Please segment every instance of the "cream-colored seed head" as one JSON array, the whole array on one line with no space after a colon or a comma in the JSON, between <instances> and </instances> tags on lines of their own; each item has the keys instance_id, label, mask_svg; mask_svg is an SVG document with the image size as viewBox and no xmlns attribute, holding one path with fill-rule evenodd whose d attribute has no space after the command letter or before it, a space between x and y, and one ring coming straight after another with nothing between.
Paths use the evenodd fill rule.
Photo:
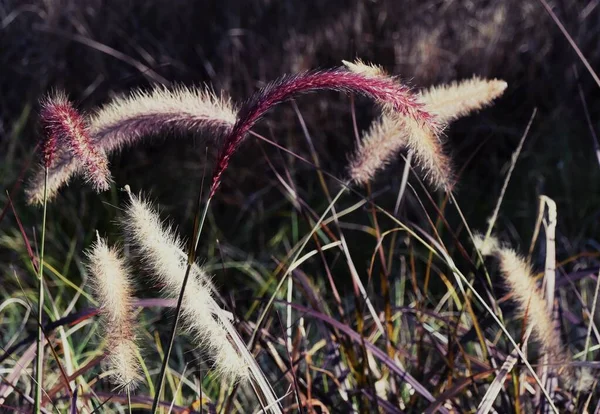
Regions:
<instances>
[{"instance_id":1,"label":"cream-colored seed head","mask_svg":"<svg viewBox=\"0 0 600 414\"><path fill-rule=\"evenodd\" d=\"M387 76L387 74L381 66L373 64L365 63L361 59L357 59L353 62L342 60L342 62L346 68L352 72L372 77Z\"/></svg>"},{"instance_id":2,"label":"cream-colored seed head","mask_svg":"<svg viewBox=\"0 0 600 414\"><path fill-rule=\"evenodd\" d=\"M48 175L47 195L49 201L55 198L58 194L59 189L67 185L76 172L82 168L79 162L73 162L61 168L52 170L54 171ZM40 205L43 203L44 195L44 169L40 167L32 177L25 191L28 203L35 205Z\"/></svg>"},{"instance_id":3,"label":"cream-colored seed head","mask_svg":"<svg viewBox=\"0 0 600 414\"><path fill-rule=\"evenodd\" d=\"M219 374L233 380L246 379L250 373L247 361L232 344L224 325L227 321L222 311L212 297L212 287L209 276L201 269L194 265L191 270L182 303L182 318L187 329L191 331L214 363L215 368ZM126 212L126 225L130 239L139 249L140 256L152 272L158 283L164 286L165 293L172 297L177 297L181 289L188 262L182 253L183 243L171 229L164 227L162 222L152 207L138 197L131 195L131 200Z\"/></svg>"},{"instance_id":4,"label":"cream-colored seed head","mask_svg":"<svg viewBox=\"0 0 600 414\"><path fill-rule=\"evenodd\" d=\"M116 250L109 247L104 240L99 237L88 253L88 265L95 294L101 306L100 311L107 340L107 358L112 380L118 387L133 389L140 378L140 369L137 357L138 349L135 339L135 328L132 313L132 296L133 288L126 265Z\"/></svg>"},{"instance_id":5,"label":"cream-colored seed head","mask_svg":"<svg viewBox=\"0 0 600 414\"><path fill-rule=\"evenodd\" d=\"M477 77L445 85L435 86L421 93L421 99L428 111L436 115L442 122L449 122L468 115L489 105L504 93L508 85L505 81L496 79L489 80Z\"/></svg>"},{"instance_id":6,"label":"cream-colored seed head","mask_svg":"<svg viewBox=\"0 0 600 414\"><path fill-rule=\"evenodd\" d=\"M450 189L454 183L450 158L445 154L438 135L424 128L413 120L405 116L386 111L371 127L364 136L360 145L350 159L349 174L353 181L363 184L373 179L377 173L393 160L402 149L409 148L415 156L417 163L423 170L429 182L436 188ZM483 108L502 95L507 86L506 82L499 80L486 80L475 77L471 79L431 88L420 94L419 98L425 110L436 117L439 123L443 125ZM375 76L382 73L380 68L370 66L359 61L354 63L345 63L350 70L371 73Z\"/></svg>"},{"instance_id":7,"label":"cream-colored seed head","mask_svg":"<svg viewBox=\"0 0 600 414\"><path fill-rule=\"evenodd\" d=\"M539 344L543 352L548 355L548 362L557 367L557 372L563 379L568 387L584 390L590 387L589 373L585 370L576 371L570 364L571 358L568 352L564 349L560 339L560 333L555 331L552 317L548 312L547 303L541 290L538 286L533 275L529 263L513 250L504 246L494 237L489 237L486 241L482 235L476 235L474 239L475 246L483 256L495 256L499 261L502 276L513 297L522 315L526 319L528 326L532 326L534 338Z\"/></svg>"},{"instance_id":8,"label":"cream-colored seed head","mask_svg":"<svg viewBox=\"0 0 600 414\"><path fill-rule=\"evenodd\" d=\"M159 87L148 92L138 90L131 92L128 96L116 98L102 107L88 120L91 142L98 151L107 156L125 147L137 144L142 137L159 135L168 131L175 131L179 133L195 133L209 131L216 137L235 123L236 113L230 99L218 97L211 91L198 88L189 88L181 86L173 89ZM49 169L48 190L49 199L53 198L61 188L67 184L71 178L84 172L79 161L67 151L58 149L55 164ZM42 204L44 188L44 170L39 167L28 184L27 195L29 204Z\"/></svg>"},{"instance_id":9,"label":"cream-colored seed head","mask_svg":"<svg viewBox=\"0 0 600 414\"><path fill-rule=\"evenodd\" d=\"M192 132L200 125L212 124L217 128L227 127L233 125L236 119L236 112L232 105L231 100L216 96L212 91L196 88L181 86L173 89L159 87L149 91L135 90L127 96L116 98L101 108L90 120L90 130L95 139L106 152L111 152L133 143L142 135L161 132L160 128L170 128L181 131Z\"/></svg>"}]
</instances>

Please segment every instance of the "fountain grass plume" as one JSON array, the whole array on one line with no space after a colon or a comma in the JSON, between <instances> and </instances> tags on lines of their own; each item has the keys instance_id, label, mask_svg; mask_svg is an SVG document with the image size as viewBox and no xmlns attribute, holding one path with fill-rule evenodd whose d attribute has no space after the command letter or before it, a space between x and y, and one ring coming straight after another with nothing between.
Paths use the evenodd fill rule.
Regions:
<instances>
[{"instance_id":1,"label":"fountain grass plume","mask_svg":"<svg viewBox=\"0 0 600 414\"><path fill-rule=\"evenodd\" d=\"M141 377L141 371L137 356L139 351L136 343L135 330L135 323L132 306L133 284L128 270L124 260L120 255L117 249L109 247L103 239L97 236L97 240L87 253L89 270L95 295L100 304L100 312L104 328L103 330L107 340L107 356L112 382L120 388L130 390L134 388Z\"/></svg>"},{"instance_id":2,"label":"fountain grass plume","mask_svg":"<svg viewBox=\"0 0 600 414\"><path fill-rule=\"evenodd\" d=\"M483 256L494 256L499 260L501 274L522 316L527 321L527 325L532 327L533 337L538 343L543 353L548 354L548 361L557 367L556 371L563 380L568 388L574 388L580 391L586 391L592 386L593 378L586 368L577 371L571 364L571 355L561 344L560 332L556 332L552 317L548 311L547 303L541 290L538 286L529 263L511 248L504 246L494 237L485 238L481 235L476 235L474 240L475 246Z\"/></svg>"},{"instance_id":3,"label":"fountain grass plume","mask_svg":"<svg viewBox=\"0 0 600 414\"><path fill-rule=\"evenodd\" d=\"M442 144L408 118L399 114L385 113L369 127L358 148L350 158L349 167L349 175L353 181L363 184L373 180L378 172L395 159L397 155L402 149L407 148L415 154L417 163L424 172L427 179L434 187L448 189L453 186L453 173L450 158L444 153ZM445 124L488 106L503 93L507 86L506 82L495 79L489 80L475 77L464 81L433 87L419 94L419 100L427 111L437 117L439 123ZM382 69L359 62L348 64L353 70L371 72Z\"/></svg>"},{"instance_id":4,"label":"fountain grass plume","mask_svg":"<svg viewBox=\"0 0 600 414\"><path fill-rule=\"evenodd\" d=\"M63 92L54 92L41 101L41 124L47 137L42 146L44 164L43 168L38 169L27 190L29 201L41 205L44 193L45 170L48 169L48 199L54 197L60 185L65 179L66 175L61 171L62 159L67 157L77 163L85 178L97 192L104 191L110 187L111 178L106 155L102 149L95 146L90 137L88 123L84 116L78 112Z\"/></svg>"},{"instance_id":5,"label":"fountain grass plume","mask_svg":"<svg viewBox=\"0 0 600 414\"><path fill-rule=\"evenodd\" d=\"M213 197L220 184L222 175L229 163L231 157L239 147L251 128L271 109L278 104L299 94L321 90L334 90L352 93L357 93L373 99L387 111L392 111L403 115L412 120L421 128L430 132L433 137L440 134L440 127L433 116L426 111L407 86L403 85L392 77L371 73L358 73L342 68L328 70L317 71L284 76L266 86L257 92L242 105L238 113L235 125L225 137L213 174L211 189L209 198Z\"/></svg>"},{"instance_id":6,"label":"fountain grass plume","mask_svg":"<svg viewBox=\"0 0 600 414\"><path fill-rule=\"evenodd\" d=\"M148 268L158 285L162 286L166 296L177 297L180 293L187 265L187 258L183 252L184 244L171 228L163 226L162 220L151 205L137 196L130 194L130 202L126 208L125 225L128 238L137 249L141 260ZM189 280L183 297L182 308L182 319L188 331L192 332L202 348L206 350L207 355L211 359L218 374L233 380L242 380L248 377L249 371L243 358L232 344L222 321L223 312L212 297L212 284L208 275L199 266L192 266Z\"/></svg>"},{"instance_id":7,"label":"fountain grass plume","mask_svg":"<svg viewBox=\"0 0 600 414\"><path fill-rule=\"evenodd\" d=\"M138 144L143 137L162 136L166 134L198 134L208 132L210 136L218 138L232 127L235 121L235 110L229 98L217 95L207 88L192 88L180 86L172 89L158 87L149 91L135 90L126 96L116 98L100 108L89 118L89 133L92 146L99 151L109 155L126 147ZM49 170L48 190L51 198L75 176L85 171L80 159L67 150L59 148ZM29 204L41 204L44 181L43 171L38 171L31 179L27 193Z\"/></svg>"}]
</instances>

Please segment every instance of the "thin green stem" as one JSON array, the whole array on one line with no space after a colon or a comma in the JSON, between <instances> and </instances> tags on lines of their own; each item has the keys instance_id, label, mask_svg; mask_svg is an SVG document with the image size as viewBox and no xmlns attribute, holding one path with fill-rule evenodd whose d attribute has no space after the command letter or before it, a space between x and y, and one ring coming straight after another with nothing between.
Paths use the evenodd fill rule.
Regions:
<instances>
[{"instance_id":1,"label":"thin green stem","mask_svg":"<svg viewBox=\"0 0 600 414\"><path fill-rule=\"evenodd\" d=\"M44 348L43 343L43 337L42 322L44 299L43 271L44 265L45 233L47 209L47 204L48 170L47 166L44 171L44 186L43 209L42 232L41 238L40 255L38 266L38 307L37 324L38 328L37 335L36 372L36 382L34 406L34 412L37 414L41 412L41 401L43 372L43 352Z\"/></svg>"},{"instance_id":2,"label":"thin green stem","mask_svg":"<svg viewBox=\"0 0 600 414\"><path fill-rule=\"evenodd\" d=\"M248 343L248 349L252 349L255 341L263 323L278 293L281 289L287 278L292 272L295 267L294 265L305 247L311 239L313 234L319 229L321 224L327 215L332 209L334 205L347 189L343 187L334 198L319 219L296 252L286 272L278 283L275 289L265 307L259 317L254 330Z\"/></svg>"},{"instance_id":3,"label":"thin green stem","mask_svg":"<svg viewBox=\"0 0 600 414\"><path fill-rule=\"evenodd\" d=\"M195 224L195 232L188 256L188 263L177 302L175 313L175 319L172 326L168 346L162 362L161 370L154 398L151 412L156 413L163 387L165 377L168 366L168 362L173 346L181 313L181 309L186 287L195 259L195 252L199 243L200 237L207 213L210 204L211 198L208 198L201 216L196 215Z\"/></svg>"},{"instance_id":4,"label":"thin green stem","mask_svg":"<svg viewBox=\"0 0 600 414\"><path fill-rule=\"evenodd\" d=\"M127 386L126 395L127 393L128 410L129 414L132 414L131 399L131 395L130 388L131 387Z\"/></svg>"}]
</instances>

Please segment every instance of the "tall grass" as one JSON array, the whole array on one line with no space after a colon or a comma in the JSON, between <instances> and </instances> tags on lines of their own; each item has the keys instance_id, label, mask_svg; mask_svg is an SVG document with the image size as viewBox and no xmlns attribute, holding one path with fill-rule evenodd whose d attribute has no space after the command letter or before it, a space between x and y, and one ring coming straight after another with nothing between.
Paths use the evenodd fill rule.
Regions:
<instances>
[{"instance_id":1,"label":"tall grass","mask_svg":"<svg viewBox=\"0 0 600 414\"><path fill-rule=\"evenodd\" d=\"M357 61L340 68L282 76L237 101L203 88L161 86L116 97L82 114L60 94L44 102L41 117L43 126L42 167L22 170L29 176L24 198L43 207L42 211L20 200L20 181L13 172L10 197L20 202L1 219L0 244L7 253L2 267L7 283L0 287L2 325L0 403L6 410L91 412L147 410L169 412L534 412L589 412L599 405L594 357L600 348L597 320L598 272L594 241L566 240L575 213L559 198L553 214L515 227L515 211L534 218L537 198L510 194L542 170L528 169L539 132L523 146L525 134L512 159L485 155L489 145L499 145L498 113L484 109L493 103L510 106L506 81L473 78L418 90L377 66ZM349 124L355 149L342 145L329 149L344 155L331 158L314 115L316 111ZM486 162L495 183L473 198L474 172L464 164ZM158 157L147 156L159 148L146 137L196 136L196 140L163 143ZM463 141L475 137L483 149L466 161ZM329 89L343 92L350 100L325 93L324 98L298 97L302 93ZM131 182L164 208L160 211L128 190ZM27 322L30 306L38 301L37 326ZM373 118L359 94L374 100L378 114ZM97 231L118 242L118 251L95 237ZM177 147L201 160L191 167L178 152ZM168 83L158 72L146 71L148 78ZM539 116L527 127L544 128ZM528 259L516 253L531 245ZM285 101L298 98L292 113ZM78 185L79 175L95 192ZM174 186L187 188L171 199ZM41 238L29 223L41 224ZM559 166L566 181L570 167ZM139 69L146 64L124 59ZM499 167L509 163L507 178ZM452 136L457 129L470 138ZM165 226L165 217L178 225ZM491 254L500 264L485 260Z\"/></svg>"}]
</instances>

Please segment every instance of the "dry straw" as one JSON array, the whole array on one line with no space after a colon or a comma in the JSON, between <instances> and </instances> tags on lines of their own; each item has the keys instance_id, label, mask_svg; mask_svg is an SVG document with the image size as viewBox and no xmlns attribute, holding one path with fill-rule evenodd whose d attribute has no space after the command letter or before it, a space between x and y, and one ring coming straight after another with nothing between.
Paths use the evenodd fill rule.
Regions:
<instances>
[{"instance_id":1,"label":"dry straw","mask_svg":"<svg viewBox=\"0 0 600 414\"><path fill-rule=\"evenodd\" d=\"M569 388L575 388L581 391L587 390L591 387L593 378L585 368L577 372L570 364L571 356L563 347L560 337L560 333L555 330L554 324L542 291L538 286L528 262L512 249L501 245L499 241L493 237L485 238L480 235L476 235L474 241L476 247L483 256L494 256L499 260L501 274L511 294L528 326L533 328L533 338L539 343L542 352L548 356L548 362L557 367L557 372Z\"/></svg>"},{"instance_id":2,"label":"dry straw","mask_svg":"<svg viewBox=\"0 0 600 414\"><path fill-rule=\"evenodd\" d=\"M373 124L363 138L360 145L350 159L349 172L350 178L357 183L365 184L373 179L377 173L394 160L399 151L407 147L415 156L418 164L424 172L429 182L436 188L451 189L453 184L453 174L450 159L445 153L438 134L435 135L422 127L412 119L401 114L386 112ZM484 107L500 96L507 87L506 82L498 80L485 80L475 78L464 81L431 88L419 95L418 100L426 111L436 117L438 123L443 125ZM353 63L344 62L350 70L379 77L383 72L382 68L357 61Z\"/></svg>"},{"instance_id":3,"label":"dry straw","mask_svg":"<svg viewBox=\"0 0 600 414\"><path fill-rule=\"evenodd\" d=\"M132 313L132 299L133 285L126 265L116 249L109 247L104 240L99 237L88 253L88 267L90 271L95 295L101 305L100 310L107 342L107 357L112 381L120 388L133 389L140 378L140 368L137 357L138 353L135 337L135 323Z\"/></svg>"},{"instance_id":4,"label":"dry straw","mask_svg":"<svg viewBox=\"0 0 600 414\"><path fill-rule=\"evenodd\" d=\"M89 134L92 146L99 152L110 154L125 147L137 144L142 137L163 135L170 133L188 133L199 134L207 131L214 136L219 136L230 129L235 121L235 111L229 99L218 97L212 92L206 89L180 87L170 90L160 87L147 92L137 90L124 97L116 98L98 110L89 120ZM54 197L60 188L67 184L72 177L85 171L82 158L59 147L56 157L49 169L48 193L50 198ZM29 202L33 204L40 204L43 196L44 174L39 170L32 178L27 191Z\"/></svg>"}]
</instances>

